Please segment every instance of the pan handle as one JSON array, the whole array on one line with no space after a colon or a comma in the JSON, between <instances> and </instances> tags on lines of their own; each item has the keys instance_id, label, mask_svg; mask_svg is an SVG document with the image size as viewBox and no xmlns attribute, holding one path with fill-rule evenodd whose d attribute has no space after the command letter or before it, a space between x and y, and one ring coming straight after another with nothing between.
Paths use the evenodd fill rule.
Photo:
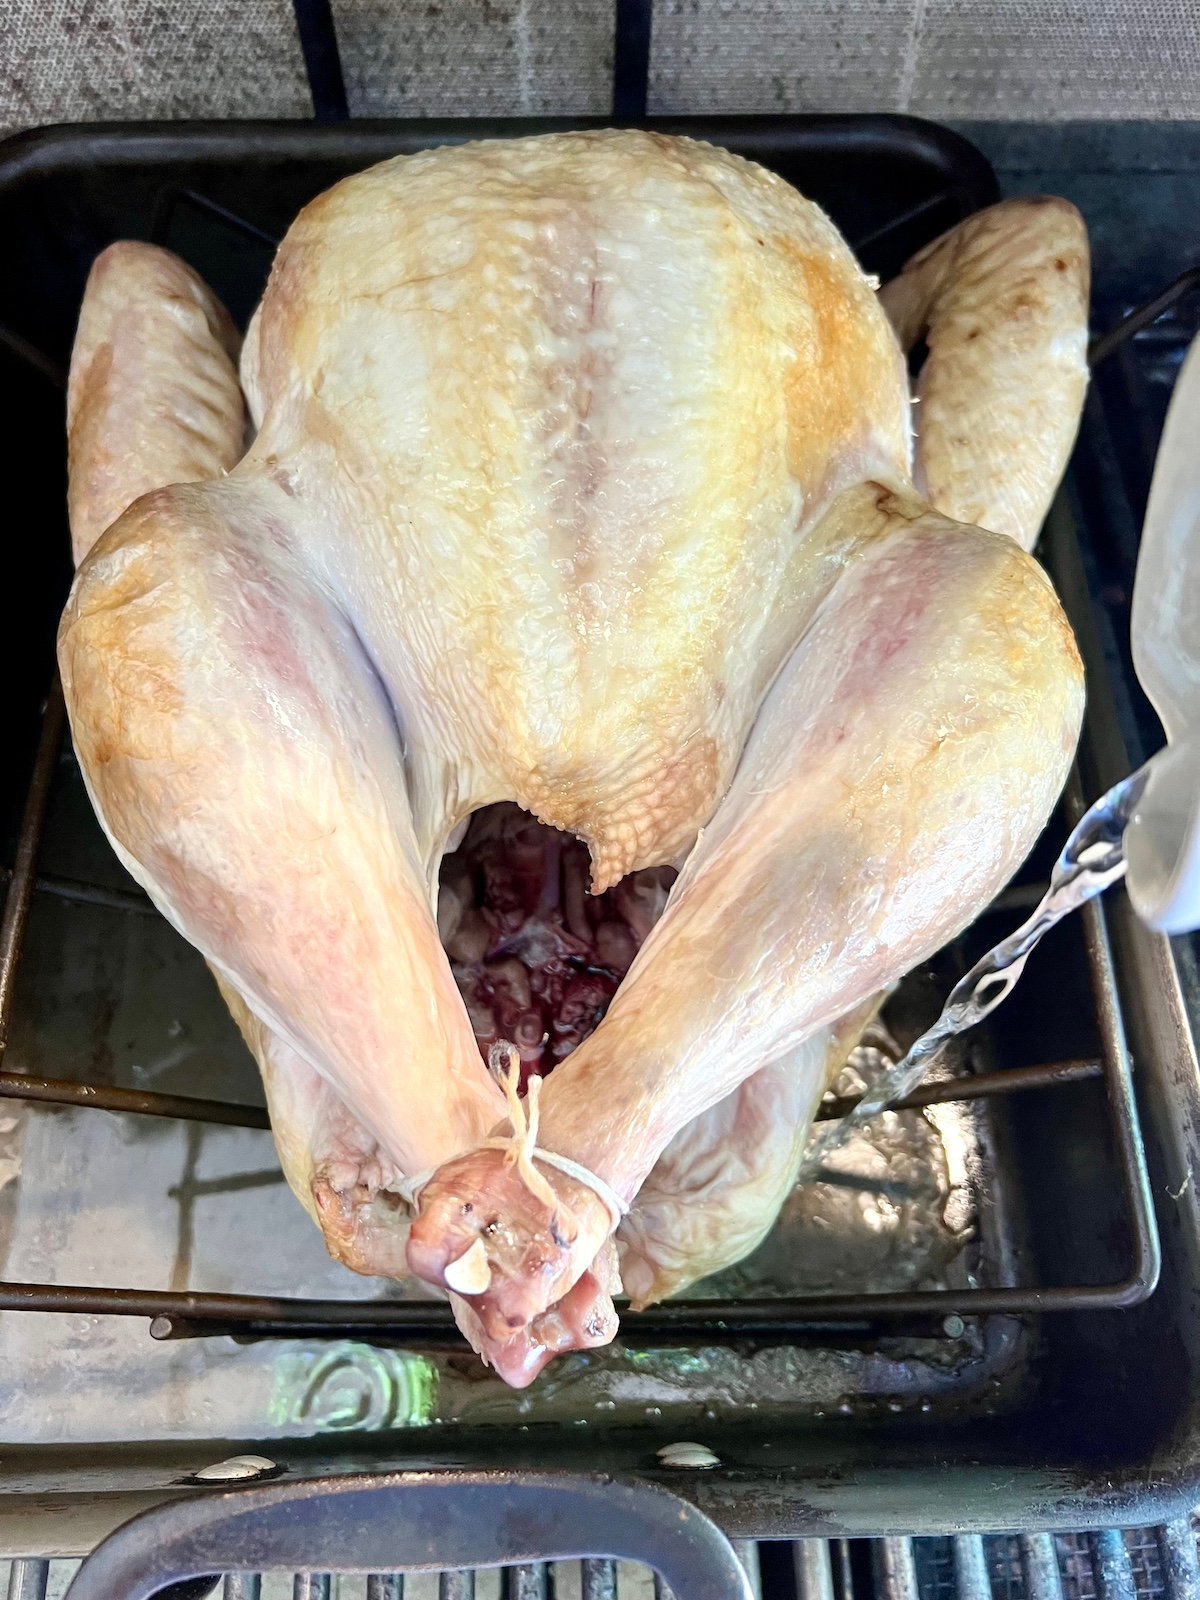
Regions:
<instances>
[{"instance_id":1,"label":"pan handle","mask_svg":"<svg viewBox=\"0 0 1200 1600\"><path fill-rule=\"evenodd\" d=\"M81 1565L65 1600L150 1600L166 1589L219 1573L311 1571L337 1573L440 1571L599 1556L630 1560L654 1568L678 1600L751 1600L747 1578L726 1536L696 1507L653 1484L598 1475L558 1473L430 1471L364 1475L267 1483L179 1498L137 1515L106 1538Z\"/></svg>"}]
</instances>

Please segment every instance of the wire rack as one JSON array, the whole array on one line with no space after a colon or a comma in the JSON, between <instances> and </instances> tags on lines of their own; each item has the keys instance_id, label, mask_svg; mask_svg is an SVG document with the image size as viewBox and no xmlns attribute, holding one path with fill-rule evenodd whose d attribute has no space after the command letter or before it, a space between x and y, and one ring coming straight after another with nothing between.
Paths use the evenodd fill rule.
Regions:
<instances>
[{"instance_id":1,"label":"wire rack","mask_svg":"<svg viewBox=\"0 0 1200 1600\"><path fill-rule=\"evenodd\" d=\"M737 1341L805 1342L846 1339L868 1342L891 1334L954 1337L963 1318L1126 1308L1146 1300L1157 1284L1159 1249L1112 961L1101 908L1094 902L1083 910L1083 935L1100 1045L1099 1055L965 1075L924 1086L899 1105L915 1109L953 1101L983 1101L1103 1080L1108 1128L1127 1229L1127 1269L1111 1282L982 1286L755 1300L681 1300L652 1308L624 1322L623 1341L660 1346ZM143 893L48 875L39 870L39 847L67 726L61 688L55 678L46 696L0 924L0 1098L251 1128L269 1127L265 1107L2 1070L26 927L35 894L98 904L135 916L158 914ZM0 1310L145 1316L158 1340L230 1333L240 1337L385 1335L390 1342L429 1348L457 1341L452 1315L444 1304L371 1302L2 1281ZM181 218L234 232L272 251L275 235L210 196L183 186L163 189L154 211L153 237L167 243ZM1093 360L1103 359L1194 286L1187 274L1092 345ZM0 329L0 339L44 381L63 383L55 364L19 336ZM882 234L910 229L916 216L936 215L948 196L933 195L853 244L876 246ZM983 915L986 920L1012 914L1037 902L1042 886L1028 882L1004 892ZM1067 813L1072 823L1083 811L1077 774L1067 790ZM851 1102L825 1102L819 1117L842 1116Z\"/></svg>"}]
</instances>

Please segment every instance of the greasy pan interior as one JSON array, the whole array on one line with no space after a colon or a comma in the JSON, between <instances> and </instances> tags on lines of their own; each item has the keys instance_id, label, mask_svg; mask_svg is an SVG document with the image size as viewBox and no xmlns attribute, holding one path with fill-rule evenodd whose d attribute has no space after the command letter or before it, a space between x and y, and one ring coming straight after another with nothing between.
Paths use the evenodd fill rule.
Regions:
<instances>
[{"instance_id":1,"label":"greasy pan interior","mask_svg":"<svg viewBox=\"0 0 1200 1600\"><path fill-rule=\"evenodd\" d=\"M231 1395L269 1367L274 1405L260 1412L266 1452L298 1474L427 1464L565 1466L662 1476L654 1450L669 1439L702 1439L722 1460L711 1473L669 1476L733 1534L839 1534L1158 1521L1200 1495L1200 1443L1196 1412L1198 1200L1186 1177L1200 1119L1200 1088L1168 947L1135 927L1120 895L1047 942L1013 1001L972 1051L984 1071L1102 1057L1110 1076L993 1100L963 1135L978 1159L966 1179L974 1242L947 1285L1110 1285L1127 1279L1136 1253L1113 1131L1113 1081L1124 1078L1126 1032L1164 1257L1158 1290L1137 1306L973 1318L932 1338L706 1328L703 1337L632 1335L629 1349L516 1402L478 1384L459 1357L437 1357L438 1405L412 1400L431 1364L385 1341L292 1339L244 1350L223 1337L155 1345L142 1321L77 1315L0 1312L0 1551L74 1551L247 1434ZM276 124L59 129L17 138L0 150L0 323L64 369L85 274L96 253L115 237L160 237L198 269L243 323L260 290L276 237L303 203L342 175L395 152L482 134L522 133L566 124L358 124L338 129ZM147 1032L164 1027L195 1043L155 1088L250 1101L253 1072L198 962L151 918L118 935L101 907L36 898L16 989L8 1065L52 1076L138 1085ZM957 137L904 119L796 119L661 124L722 142L775 168L828 209L871 270L887 278L913 250L996 193L987 164ZM0 812L9 864L52 663L53 630L68 584L61 392L20 353L3 347L0 360L13 405L9 577L3 593ZM0 1276L20 1280L17 1213L38 1180L28 1161L38 1148L72 1227L46 1216L39 1241L49 1281L141 1285L159 1281L142 1255L113 1277L110 1239L128 1231L158 1139L192 1137L177 1130L126 1136L127 1209L73 1176L103 1164L82 1122L114 1124L100 1113L40 1111L41 1143L26 1137L20 1185L0 1189ZM1058 506L1042 545L1088 659L1090 709L1080 768L1087 793L1126 771L1069 512ZM123 888L68 760L56 770L41 871ZM898 1016L918 1027L954 973L1010 924L998 913L902 992ZM290 1199L272 1182L270 1149L261 1141L252 1164L262 1181L232 1195L250 1259ZM252 1263L233 1284L204 1282L203 1180L189 1192L189 1258L170 1286L255 1288ZM139 1406L168 1362L210 1401L181 1417ZM1060 814L1022 878L1037 881L1066 825ZM1121 1005L1104 986L1111 944ZM326 1275L321 1294L365 1293ZM226 208L252 228L221 218L193 194ZM1155 1265L1142 1238L1142 1279Z\"/></svg>"}]
</instances>

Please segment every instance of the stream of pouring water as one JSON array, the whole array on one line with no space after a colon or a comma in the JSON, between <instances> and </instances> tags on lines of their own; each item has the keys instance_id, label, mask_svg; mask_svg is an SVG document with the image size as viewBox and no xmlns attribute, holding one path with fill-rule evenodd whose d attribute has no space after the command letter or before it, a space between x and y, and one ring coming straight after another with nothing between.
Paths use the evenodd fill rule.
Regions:
<instances>
[{"instance_id":1,"label":"stream of pouring water","mask_svg":"<svg viewBox=\"0 0 1200 1600\"><path fill-rule=\"evenodd\" d=\"M1114 786L1088 810L1072 832L1053 869L1048 891L1027 921L985 955L954 987L938 1020L916 1040L905 1056L882 1074L846 1116L825 1126L809 1145L800 1174L801 1181L811 1181L832 1151L841 1146L857 1129L912 1092L947 1042L985 1018L1007 998L1022 973L1029 954L1054 925L1124 875L1126 866L1123 845L1124 832L1146 784L1147 768L1141 768Z\"/></svg>"}]
</instances>

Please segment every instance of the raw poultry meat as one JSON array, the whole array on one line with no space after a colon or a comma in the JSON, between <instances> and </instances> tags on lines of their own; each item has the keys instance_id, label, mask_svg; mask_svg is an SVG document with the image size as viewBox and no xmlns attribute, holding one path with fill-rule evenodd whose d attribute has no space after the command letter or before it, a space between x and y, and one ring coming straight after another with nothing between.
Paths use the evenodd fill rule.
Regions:
<instances>
[{"instance_id":1,"label":"raw poultry meat","mask_svg":"<svg viewBox=\"0 0 1200 1600\"><path fill-rule=\"evenodd\" d=\"M412 1270L452 1296L464 1332L511 1382L526 1383L553 1353L613 1336L614 1230L638 1302L675 1289L754 1246L784 1195L819 1091L883 988L969 921L1019 864L1049 812L1069 764L1081 713L1081 671L1066 622L1028 548L1063 467L1083 397L1087 258L1079 217L1061 201L1008 203L972 220L915 261L883 298L903 343L926 338L915 462L904 357L879 300L829 221L778 178L725 152L648 133L593 133L455 147L390 162L343 182L304 210L284 241L242 354L241 379L257 434L247 453L228 320L186 267L149 246L117 245L99 261L85 298L70 384L71 516L79 570L60 634L60 661L77 751L97 811L123 861L212 966L263 1068L283 1167L339 1257L362 1271ZM492 1043L529 1089L524 1106L484 1065ZM578 894L582 846L604 914Z\"/></svg>"},{"instance_id":2,"label":"raw poultry meat","mask_svg":"<svg viewBox=\"0 0 1200 1600\"><path fill-rule=\"evenodd\" d=\"M519 1049L521 1093L525 1092L530 1074L545 1075L597 1026L641 944L663 909L675 873L669 868L643 869L597 897L588 895L589 855L581 841L544 827L517 806L500 804L476 813L460 846L442 861L437 915L439 931L485 1063L498 1042L511 1041Z\"/></svg>"}]
</instances>

